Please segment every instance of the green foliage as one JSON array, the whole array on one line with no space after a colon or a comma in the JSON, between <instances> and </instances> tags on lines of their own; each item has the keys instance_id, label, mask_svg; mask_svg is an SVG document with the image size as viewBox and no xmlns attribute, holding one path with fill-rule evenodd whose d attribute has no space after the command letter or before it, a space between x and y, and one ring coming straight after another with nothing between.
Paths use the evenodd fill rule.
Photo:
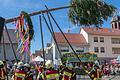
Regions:
<instances>
[{"instance_id":1,"label":"green foliage","mask_svg":"<svg viewBox=\"0 0 120 80\"><path fill-rule=\"evenodd\" d=\"M29 15L29 14L24 11L20 12L23 14L28 25L29 29L29 33L28 33L30 36L29 40L31 41L32 40L34 35L34 31L32 21Z\"/></svg>"},{"instance_id":2,"label":"green foliage","mask_svg":"<svg viewBox=\"0 0 120 80\"><path fill-rule=\"evenodd\" d=\"M80 23L78 24L82 25L86 25L84 26L91 25L96 25L94 26L99 27L102 23L103 25L103 20L108 20L108 17L111 17L115 11L116 9L117 8L112 5L108 4L102 0L71 0L71 6L74 6L70 8L68 14L70 21L74 24Z\"/></svg>"}]
</instances>

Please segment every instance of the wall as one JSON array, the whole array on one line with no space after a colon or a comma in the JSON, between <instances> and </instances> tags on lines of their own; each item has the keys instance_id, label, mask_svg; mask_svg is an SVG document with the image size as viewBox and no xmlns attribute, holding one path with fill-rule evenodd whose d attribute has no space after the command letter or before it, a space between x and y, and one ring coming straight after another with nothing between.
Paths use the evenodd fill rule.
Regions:
<instances>
[{"instance_id":1,"label":"wall","mask_svg":"<svg viewBox=\"0 0 120 80\"><path fill-rule=\"evenodd\" d=\"M6 53L6 58L7 58L7 60L14 60L15 58L14 58L14 55L11 47L10 44L5 44L5 53ZM4 50L3 50L3 44L0 45L0 60L4 60ZM14 49L16 51L17 50L17 44L13 44ZM18 55L18 54L17 54ZM18 56L17 56L18 57Z\"/></svg>"},{"instance_id":2,"label":"wall","mask_svg":"<svg viewBox=\"0 0 120 80\"><path fill-rule=\"evenodd\" d=\"M115 58L119 55L120 55L120 54L116 54L112 54L112 47L120 47L120 44L112 44L111 42L111 38L120 38L119 36L109 36L95 35L90 35L89 37L90 49L88 50L93 51L94 51L94 47L99 47L99 53L97 53L98 55L98 57L107 58ZM100 51L100 47L104 47L105 49L105 53L101 53ZM94 42L94 37L98 37L98 42ZM100 37L104 37L104 42L100 42Z\"/></svg>"},{"instance_id":3,"label":"wall","mask_svg":"<svg viewBox=\"0 0 120 80\"><path fill-rule=\"evenodd\" d=\"M88 37L89 35L85 32L83 28L81 28L80 34L82 34L86 40L87 44L89 42L88 39L89 41Z\"/></svg>"}]
</instances>

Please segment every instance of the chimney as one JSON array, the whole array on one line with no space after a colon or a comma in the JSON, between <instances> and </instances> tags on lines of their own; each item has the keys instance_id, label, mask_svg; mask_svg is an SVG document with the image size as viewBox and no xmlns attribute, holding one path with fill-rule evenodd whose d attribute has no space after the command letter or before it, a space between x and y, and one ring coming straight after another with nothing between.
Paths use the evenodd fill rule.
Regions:
<instances>
[{"instance_id":1,"label":"chimney","mask_svg":"<svg viewBox=\"0 0 120 80\"><path fill-rule=\"evenodd\" d=\"M112 27L114 29L119 29L120 31L120 16L116 15L114 15L112 19L112 23L111 21Z\"/></svg>"},{"instance_id":2,"label":"chimney","mask_svg":"<svg viewBox=\"0 0 120 80\"><path fill-rule=\"evenodd\" d=\"M70 27L69 25L68 32L69 34L70 32Z\"/></svg>"}]
</instances>

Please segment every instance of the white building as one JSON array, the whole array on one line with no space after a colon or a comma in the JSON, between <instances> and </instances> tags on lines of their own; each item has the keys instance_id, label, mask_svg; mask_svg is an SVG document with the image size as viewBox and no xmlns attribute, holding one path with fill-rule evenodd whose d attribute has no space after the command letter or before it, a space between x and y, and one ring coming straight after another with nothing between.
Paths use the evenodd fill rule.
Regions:
<instances>
[{"instance_id":1,"label":"white building","mask_svg":"<svg viewBox=\"0 0 120 80\"><path fill-rule=\"evenodd\" d=\"M120 30L118 30L110 28L103 28L99 29L93 28L81 28L80 34L84 34L83 35L85 38L87 42L87 44L88 42L90 46L89 48L89 52L93 51L97 53L99 59L103 62L104 60L108 60L109 62L109 59L116 58L117 58L118 55L120 55Z\"/></svg>"},{"instance_id":2,"label":"white building","mask_svg":"<svg viewBox=\"0 0 120 80\"><path fill-rule=\"evenodd\" d=\"M88 44L83 35L78 33L79 34L73 33L65 33L65 35L69 41L76 52L77 53L82 53L90 51L89 50L89 46L90 48L89 42ZM69 52L73 52L69 46L64 38L61 33L57 32L55 32L55 36L60 50L62 54ZM55 43L53 39L52 40L52 49L51 47L52 50L50 51L53 51L53 62L54 60L56 65L57 60L60 60L60 55L58 51Z\"/></svg>"},{"instance_id":3,"label":"white building","mask_svg":"<svg viewBox=\"0 0 120 80\"><path fill-rule=\"evenodd\" d=\"M87 27L83 27L80 29L80 33L65 33L65 35L70 43L71 43L72 46L76 52L77 53L93 52L97 53L97 55L100 61L103 62L106 60L108 63L110 59L116 58L118 58L116 57L120 55L120 18L119 16L115 16L113 17L112 28L99 28ZM71 48L69 46L64 38L61 33L57 32L55 32L55 36L60 49L63 55L64 52L72 52ZM53 51L53 58L54 62L60 58L60 54L58 53L56 45L53 39L52 38L52 43L51 41L52 46L51 51Z\"/></svg>"}]
</instances>

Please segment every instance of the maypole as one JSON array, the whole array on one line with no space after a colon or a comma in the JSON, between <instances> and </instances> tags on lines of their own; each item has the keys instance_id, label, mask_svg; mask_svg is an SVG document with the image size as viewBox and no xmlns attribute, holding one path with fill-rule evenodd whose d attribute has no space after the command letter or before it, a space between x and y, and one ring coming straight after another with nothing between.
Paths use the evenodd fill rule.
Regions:
<instances>
[{"instance_id":1,"label":"maypole","mask_svg":"<svg viewBox=\"0 0 120 80\"><path fill-rule=\"evenodd\" d=\"M53 8L46 10L42 10L35 12L30 13L27 15L32 16L39 15L39 14L48 12L49 11L54 11L64 9L70 8L75 6L62 6L64 7ZM21 17L19 16L17 17L16 17L8 19L5 20L5 23L10 23L15 21L19 19Z\"/></svg>"}]
</instances>

